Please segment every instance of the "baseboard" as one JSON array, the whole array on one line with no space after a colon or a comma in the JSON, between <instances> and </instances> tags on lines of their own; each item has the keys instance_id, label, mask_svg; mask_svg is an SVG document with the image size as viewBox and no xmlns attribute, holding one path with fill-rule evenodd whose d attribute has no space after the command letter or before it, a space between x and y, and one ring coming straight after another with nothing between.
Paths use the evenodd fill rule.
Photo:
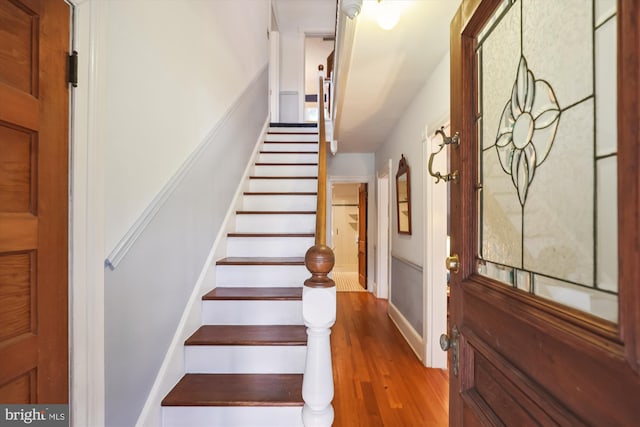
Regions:
<instances>
[{"instance_id":1,"label":"baseboard","mask_svg":"<svg viewBox=\"0 0 640 427\"><path fill-rule=\"evenodd\" d=\"M389 316L420 361L424 361L424 351L425 347L423 338L415 330L397 308L389 301L388 308L388 312Z\"/></svg>"},{"instance_id":2,"label":"baseboard","mask_svg":"<svg viewBox=\"0 0 640 427\"><path fill-rule=\"evenodd\" d=\"M221 128L222 130L229 119L242 103L244 99L244 95L253 88L263 75L264 68L262 68L246 88L243 92L225 113L223 117L218 121L209 133L187 158L176 172L162 188L108 255L104 262L105 266L113 270L115 269L147 226L153 219L181 181L185 177L197 160L212 142Z\"/></svg>"},{"instance_id":3,"label":"baseboard","mask_svg":"<svg viewBox=\"0 0 640 427\"><path fill-rule=\"evenodd\" d=\"M264 124L237 189L205 263L191 294L167 352L139 417L136 423L136 427L156 427L162 425L161 412L161 402L164 397L185 373L184 362L184 341L202 324L201 315L201 296L212 288L215 283L215 261L226 248L226 235L233 226L232 221L238 204L241 199L252 168L258 156L268 128L268 116Z\"/></svg>"}]
</instances>

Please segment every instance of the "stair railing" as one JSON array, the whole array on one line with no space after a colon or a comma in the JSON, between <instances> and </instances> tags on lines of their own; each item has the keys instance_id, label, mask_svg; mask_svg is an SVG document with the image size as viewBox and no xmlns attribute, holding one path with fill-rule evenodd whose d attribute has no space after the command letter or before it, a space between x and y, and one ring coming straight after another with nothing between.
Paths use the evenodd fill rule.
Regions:
<instances>
[{"instance_id":1,"label":"stair railing","mask_svg":"<svg viewBox=\"0 0 640 427\"><path fill-rule=\"evenodd\" d=\"M305 264L312 276L304 282L303 293L303 317L308 334L306 362L302 390L304 405L302 413L304 427L331 427L334 417L334 412L332 404L334 390L330 338L331 329L336 319L336 289L334 281L328 275L334 266L335 258L332 249L326 245L326 192L327 178L326 174L327 144L325 133L324 100L324 67L319 65L318 122L319 145L318 166L318 178L315 245L306 252Z\"/></svg>"}]
</instances>

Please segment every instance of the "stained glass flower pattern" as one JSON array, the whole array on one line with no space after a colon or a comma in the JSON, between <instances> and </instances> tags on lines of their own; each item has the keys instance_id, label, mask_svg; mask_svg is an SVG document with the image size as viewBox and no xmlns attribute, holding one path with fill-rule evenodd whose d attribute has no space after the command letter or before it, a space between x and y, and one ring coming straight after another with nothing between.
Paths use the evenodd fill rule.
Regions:
<instances>
[{"instance_id":1,"label":"stained glass flower pattern","mask_svg":"<svg viewBox=\"0 0 640 427\"><path fill-rule=\"evenodd\" d=\"M500 162L505 173L509 174L518 193L520 204L524 206L530 186L533 180L536 170L546 159L550 151L554 141L561 112L553 90L545 80L536 80L533 73L528 69L526 60L523 55L520 60L514 85L512 91L511 98L506 104L501 117L495 144Z\"/></svg>"}]
</instances>

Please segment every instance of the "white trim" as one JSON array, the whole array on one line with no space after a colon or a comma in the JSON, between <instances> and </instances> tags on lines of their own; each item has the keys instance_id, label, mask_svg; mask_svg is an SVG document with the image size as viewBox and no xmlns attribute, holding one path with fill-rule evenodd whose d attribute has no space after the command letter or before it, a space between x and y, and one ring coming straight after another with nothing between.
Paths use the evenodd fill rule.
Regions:
<instances>
[{"instance_id":1,"label":"white trim","mask_svg":"<svg viewBox=\"0 0 640 427\"><path fill-rule=\"evenodd\" d=\"M390 227L390 213L389 208L390 202L389 198L390 186L390 178L387 170L377 176L377 218L378 222L376 264L377 273L376 275L378 282L374 288L376 298L387 299L389 294L390 270L389 266L390 254L390 237L389 233Z\"/></svg>"},{"instance_id":2,"label":"white trim","mask_svg":"<svg viewBox=\"0 0 640 427\"><path fill-rule=\"evenodd\" d=\"M441 350L439 343L439 336L447 331L447 308L446 285L447 272L444 265L444 260L447 256L446 251L447 221L447 183L441 182L437 184L427 171L423 169L423 206L425 233L429 238L424 240L424 260L425 272L423 276L424 304L425 309L423 315L425 366L435 368L447 369L447 353ZM423 141L423 158L427 159L436 150L441 139L433 133ZM447 155L449 150L445 150L434 158L434 169L445 172L448 167ZM439 123L434 129L450 126L448 118ZM425 130L425 135L429 135L428 126Z\"/></svg>"},{"instance_id":3,"label":"white trim","mask_svg":"<svg viewBox=\"0 0 640 427\"><path fill-rule=\"evenodd\" d=\"M269 115L264 124L236 191L201 272L196 282L158 373L135 426L161 426L161 402L164 397L185 372L184 361L184 342L188 336L202 324L201 315L201 298L204 292L208 292L215 281L215 264L213 260L221 255L220 251L226 247L226 236L229 230L234 225L232 220L235 219L235 212L245 190L251 170L257 158L269 125Z\"/></svg>"},{"instance_id":4,"label":"white trim","mask_svg":"<svg viewBox=\"0 0 640 427\"><path fill-rule=\"evenodd\" d=\"M389 301L388 306L388 312L389 316L400 332L406 340L417 357L422 361L424 360L424 340L415 330L397 308Z\"/></svg>"},{"instance_id":5,"label":"white trim","mask_svg":"<svg viewBox=\"0 0 640 427\"><path fill-rule=\"evenodd\" d=\"M69 0L74 7L74 49L79 50L79 87L73 90L70 158L70 233L69 240L70 296L69 300L70 352L70 405L72 426L104 426L105 412L104 325L104 184L104 130L105 124L102 101L106 93L105 83L108 3L100 1Z\"/></svg>"},{"instance_id":6,"label":"white trim","mask_svg":"<svg viewBox=\"0 0 640 427\"><path fill-rule=\"evenodd\" d=\"M255 83L262 77L264 70L269 65L265 65L258 72L243 92L215 125L205 138L187 158L177 171L158 193L130 228L112 250L103 263L113 271L118 265L149 223L150 223L180 182L185 177L202 153L211 143L220 129L222 129L231 116L240 105L245 93L252 88Z\"/></svg>"}]
</instances>

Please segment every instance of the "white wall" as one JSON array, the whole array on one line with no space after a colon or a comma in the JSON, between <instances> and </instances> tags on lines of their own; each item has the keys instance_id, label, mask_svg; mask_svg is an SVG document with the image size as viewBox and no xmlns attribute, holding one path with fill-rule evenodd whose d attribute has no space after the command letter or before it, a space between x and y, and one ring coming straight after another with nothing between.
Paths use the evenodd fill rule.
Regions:
<instances>
[{"instance_id":1,"label":"white wall","mask_svg":"<svg viewBox=\"0 0 640 427\"><path fill-rule=\"evenodd\" d=\"M409 106L385 142L375 153L375 168L377 172L386 169L388 158L392 159L393 166L392 175L392 218L390 223L392 228L392 253L405 259L419 266L423 266L423 242L424 236L423 211L423 173L427 173L426 169L428 159L423 158L422 149L422 135L427 125L429 134L433 133L440 124L448 117L450 96L449 63L448 52L442 59ZM401 154L404 154L410 168L411 177L411 203L412 235L398 235L397 230L397 220L395 179Z\"/></svg>"},{"instance_id":2,"label":"white wall","mask_svg":"<svg viewBox=\"0 0 640 427\"><path fill-rule=\"evenodd\" d=\"M268 2L257 0L219 0L207 2L194 0L170 1L128 0L108 2L108 19L106 87L105 204L105 253L112 251L156 195L194 149L201 142L268 61L268 41L266 37L268 18Z\"/></svg>"},{"instance_id":3,"label":"white wall","mask_svg":"<svg viewBox=\"0 0 640 427\"><path fill-rule=\"evenodd\" d=\"M296 122L302 122L304 99L304 33L297 31L281 31L280 36L280 93L296 93L296 103L294 109L297 114ZM281 102L281 114L286 112L287 104L285 100L284 105Z\"/></svg>"}]
</instances>

